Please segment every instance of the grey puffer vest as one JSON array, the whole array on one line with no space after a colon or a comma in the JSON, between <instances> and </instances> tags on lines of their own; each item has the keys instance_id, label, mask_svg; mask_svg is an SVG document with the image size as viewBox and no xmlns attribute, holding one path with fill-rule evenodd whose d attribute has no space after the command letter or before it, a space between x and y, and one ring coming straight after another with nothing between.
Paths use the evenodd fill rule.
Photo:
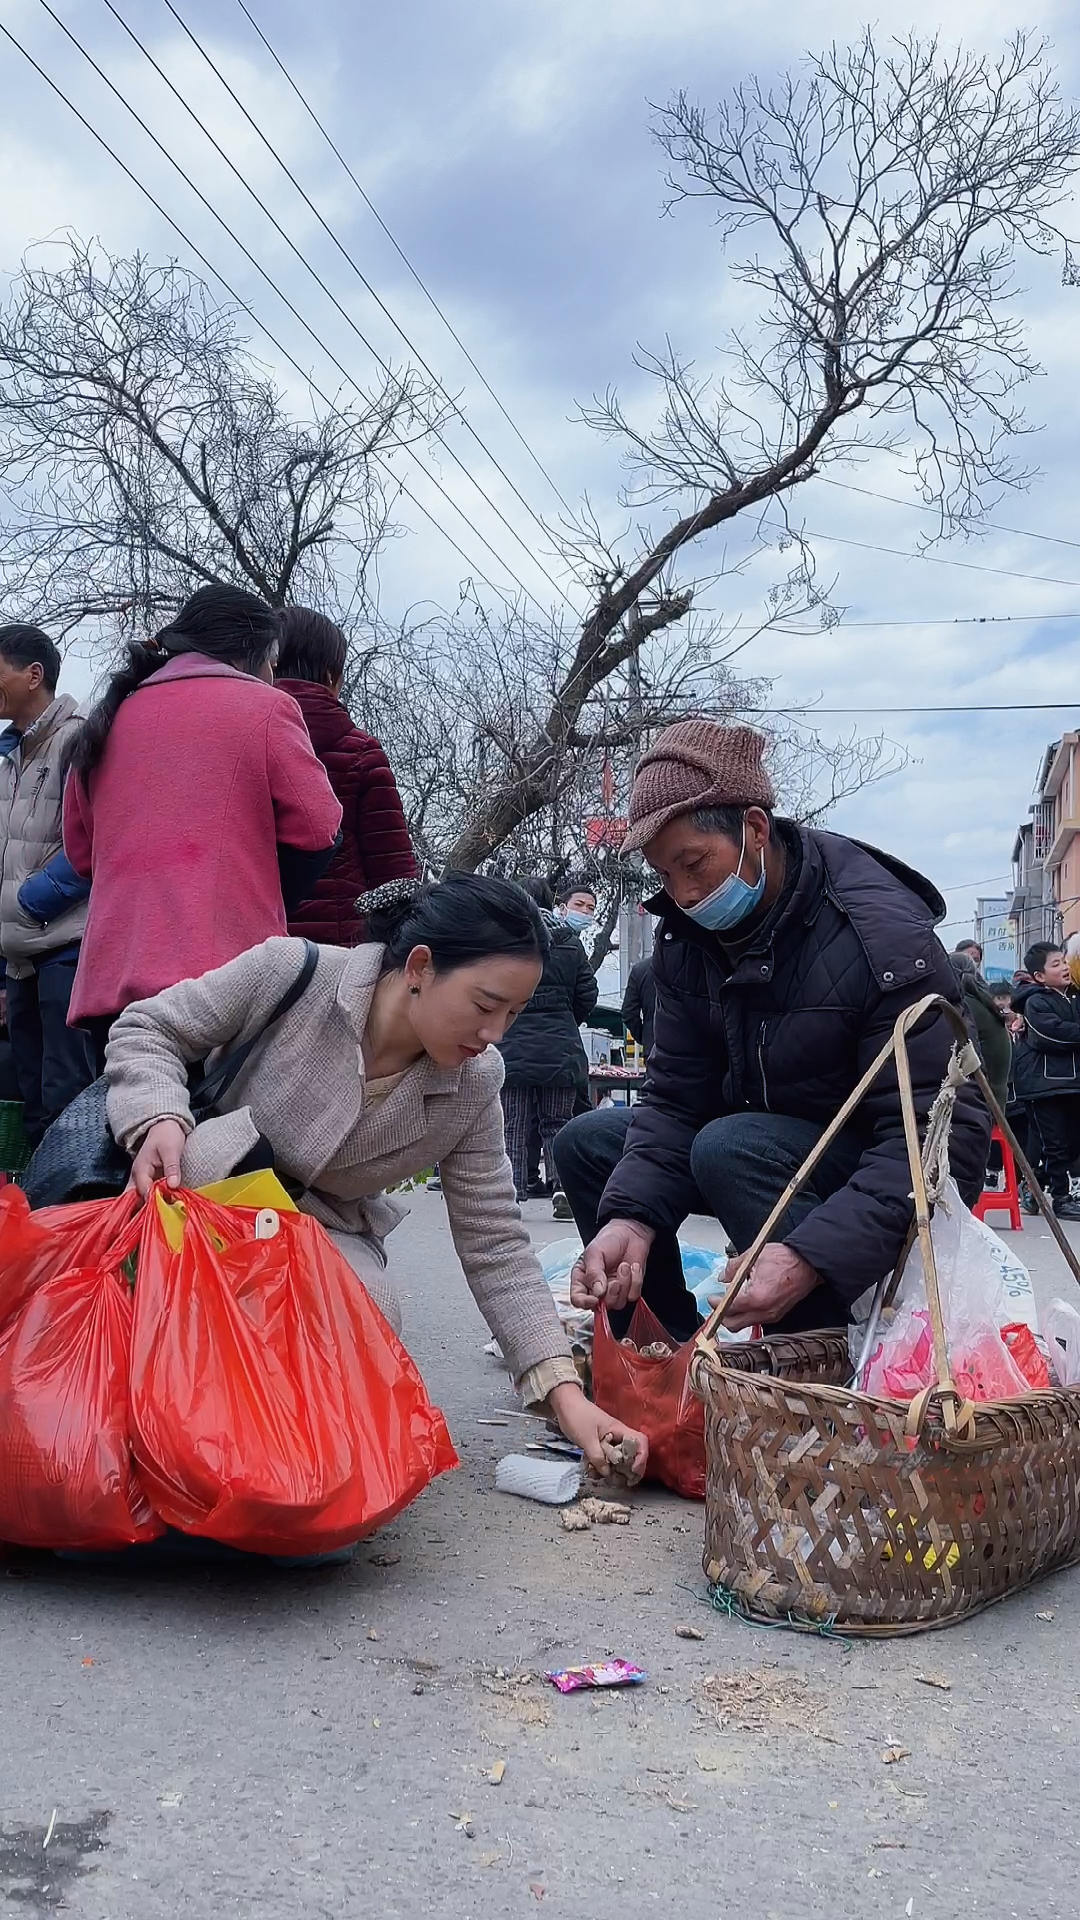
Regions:
<instances>
[{"instance_id":1,"label":"grey puffer vest","mask_svg":"<svg viewBox=\"0 0 1080 1920\"><path fill-rule=\"evenodd\" d=\"M76 702L70 695L59 696L26 732L14 750L0 758L0 949L12 977L25 977L42 956L81 939L88 906L84 899L44 927L25 913L18 904L18 891L31 875L41 870L62 848L63 748L80 721Z\"/></svg>"}]
</instances>

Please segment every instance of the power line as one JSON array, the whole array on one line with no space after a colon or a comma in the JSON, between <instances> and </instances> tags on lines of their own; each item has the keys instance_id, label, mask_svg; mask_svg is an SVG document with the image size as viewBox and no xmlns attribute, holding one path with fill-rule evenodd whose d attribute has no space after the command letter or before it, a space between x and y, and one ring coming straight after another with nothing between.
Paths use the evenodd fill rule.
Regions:
<instances>
[{"instance_id":1,"label":"power line","mask_svg":"<svg viewBox=\"0 0 1080 1920\"><path fill-rule=\"evenodd\" d=\"M954 713L1011 713L1047 711L1080 711L1080 700L1069 702L984 704L978 703L947 705L901 705L826 707L808 704L800 707L771 707L761 710L789 716L800 715L883 715L908 713L925 714Z\"/></svg>"},{"instance_id":2,"label":"power line","mask_svg":"<svg viewBox=\"0 0 1080 1920\"><path fill-rule=\"evenodd\" d=\"M937 509L927 503L909 500L851 483L846 483L827 476L818 475L824 484L840 489L926 513L937 513ZM993 530L1046 543L1063 545L1080 551L1080 541L1047 534L1028 529L1018 529L993 521L981 521L981 525Z\"/></svg>"},{"instance_id":3,"label":"power line","mask_svg":"<svg viewBox=\"0 0 1080 1920\"><path fill-rule=\"evenodd\" d=\"M790 637L819 637L830 634L873 629L911 629L965 625L1020 624L1029 625L1051 620L1080 620L1080 612L1052 612L1026 615L990 616L947 616L936 619L851 621L841 620L834 626L825 626L800 628L773 626L768 631Z\"/></svg>"},{"instance_id":4,"label":"power line","mask_svg":"<svg viewBox=\"0 0 1080 1920\"><path fill-rule=\"evenodd\" d=\"M484 374L438 301L416 269L380 214L320 118L251 13L244 0L236 1L256 35L344 170L360 197L488 393L569 516L574 518L574 510Z\"/></svg>"},{"instance_id":5,"label":"power line","mask_svg":"<svg viewBox=\"0 0 1080 1920\"><path fill-rule=\"evenodd\" d=\"M132 170L4 23L0 19L0 31L142 194L242 311L247 312L257 328L328 407L334 404L313 378L261 320L253 308L233 287ZM472 573L502 599L503 591L494 585L428 509L378 454L373 452L369 457L428 520L458 554Z\"/></svg>"},{"instance_id":6,"label":"power line","mask_svg":"<svg viewBox=\"0 0 1080 1920\"><path fill-rule=\"evenodd\" d=\"M213 58L184 20L171 0L163 0L164 5L228 94L276 163L280 167L360 282L453 409L457 417L546 538L550 538L550 531L488 445L474 427L422 353L364 273L353 255L346 247L232 87ZM111 0L103 1L131 34ZM153 62L160 74L161 68Z\"/></svg>"},{"instance_id":7,"label":"power line","mask_svg":"<svg viewBox=\"0 0 1080 1920\"><path fill-rule=\"evenodd\" d=\"M802 537L819 540L900 558L1023 580L1040 584L1080 587L1080 581L1063 580L1048 576L1043 576L923 553L897 549L833 534L802 529ZM791 527L767 520L764 524L776 531L791 535Z\"/></svg>"},{"instance_id":8,"label":"power line","mask_svg":"<svg viewBox=\"0 0 1080 1920\"><path fill-rule=\"evenodd\" d=\"M162 155L174 168L211 215L229 236L251 264L291 312L350 385L359 393L364 392L359 384L320 336L262 266L234 230L195 184L185 170L158 138L73 32L55 12L48 0L40 0L41 5L97 75L121 103ZM405 393L404 385L361 332L314 269L267 208L255 191L246 181L180 94L120 16L115 15L129 35L190 115L251 195L261 209L338 310L348 322L367 349L371 352L385 374L398 385L400 392ZM482 532L471 520L412 447L405 441L396 442L409 456L463 520L473 534L488 550L499 563L522 593L526 594L542 611L546 611L525 586ZM451 456L519 542L520 537L494 504L435 427L434 432ZM565 594L539 562L534 561L540 570L565 600ZM105 0L105 4L115 14L110 0ZM525 551L535 559L526 546ZM576 610L570 607L576 618Z\"/></svg>"}]
</instances>

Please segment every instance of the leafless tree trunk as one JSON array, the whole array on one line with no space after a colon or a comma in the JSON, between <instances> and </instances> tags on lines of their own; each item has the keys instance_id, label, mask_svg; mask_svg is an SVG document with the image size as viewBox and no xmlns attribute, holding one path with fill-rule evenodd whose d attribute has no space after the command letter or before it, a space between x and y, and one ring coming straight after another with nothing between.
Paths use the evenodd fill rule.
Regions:
<instances>
[{"instance_id":1,"label":"leafless tree trunk","mask_svg":"<svg viewBox=\"0 0 1080 1920\"><path fill-rule=\"evenodd\" d=\"M143 258L118 259L74 240L56 266L25 266L0 314L0 472L7 483L0 560L8 616L35 620L64 635L91 619L153 626L201 583L222 580L240 584L276 605L306 597L333 613L365 601L365 572L388 531L386 490L371 456L426 432L434 416L428 391L408 375L390 378L365 408L341 404L297 421L270 377L247 353L230 312L216 304L203 284L176 266L154 268Z\"/></svg>"}]
</instances>

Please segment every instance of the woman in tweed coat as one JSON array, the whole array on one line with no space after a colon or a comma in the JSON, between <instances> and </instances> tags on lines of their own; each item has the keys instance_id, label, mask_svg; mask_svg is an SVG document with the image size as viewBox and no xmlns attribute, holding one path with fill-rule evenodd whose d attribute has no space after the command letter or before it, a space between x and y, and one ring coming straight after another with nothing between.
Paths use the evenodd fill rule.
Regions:
<instances>
[{"instance_id":1,"label":"woman in tweed coat","mask_svg":"<svg viewBox=\"0 0 1080 1920\"><path fill-rule=\"evenodd\" d=\"M326 1226L392 1325L400 1331L399 1306L385 1278L384 1237L404 1211L385 1191L437 1161L454 1244L467 1281L527 1403L547 1402L562 1429L604 1473L604 1439L617 1443L630 1431L587 1401L580 1388L569 1348L518 1210L503 1138L499 1041L538 986L548 941L538 910L519 889L498 879L453 874L441 883L394 882L362 903L375 944L321 948L312 981L290 1010L266 1032L272 1013L301 971L305 949L299 940L273 938L225 966L128 1007L112 1027L107 1053L108 1115L116 1139L134 1158L134 1182L143 1195L155 1179L196 1188L244 1167L273 1164L302 1207ZM260 1037L214 1117L194 1126L188 1094L187 1067L255 1035ZM644 1466L644 1438L633 1433L640 1467Z\"/></svg>"}]
</instances>

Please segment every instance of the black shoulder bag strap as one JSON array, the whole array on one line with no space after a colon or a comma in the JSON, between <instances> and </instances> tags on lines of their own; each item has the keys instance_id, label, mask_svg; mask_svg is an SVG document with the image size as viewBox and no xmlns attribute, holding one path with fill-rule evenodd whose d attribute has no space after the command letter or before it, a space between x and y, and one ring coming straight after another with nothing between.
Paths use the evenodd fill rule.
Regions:
<instances>
[{"instance_id":1,"label":"black shoulder bag strap","mask_svg":"<svg viewBox=\"0 0 1080 1920\"><path fill-rule=\"evenodd\" d=\"M299 975L280 1000L264 1025L256 1034L216 1063L208 1072L204 1070L199 1078L189 1077L189 1092L193 1114L196 1120L205 1115L218 1104L235 1080L256 1047L266 1035L296 1004L309 985L318 963L319 949L313 941L305 940L305 958Z\"/></svg>"}]
</instances>

